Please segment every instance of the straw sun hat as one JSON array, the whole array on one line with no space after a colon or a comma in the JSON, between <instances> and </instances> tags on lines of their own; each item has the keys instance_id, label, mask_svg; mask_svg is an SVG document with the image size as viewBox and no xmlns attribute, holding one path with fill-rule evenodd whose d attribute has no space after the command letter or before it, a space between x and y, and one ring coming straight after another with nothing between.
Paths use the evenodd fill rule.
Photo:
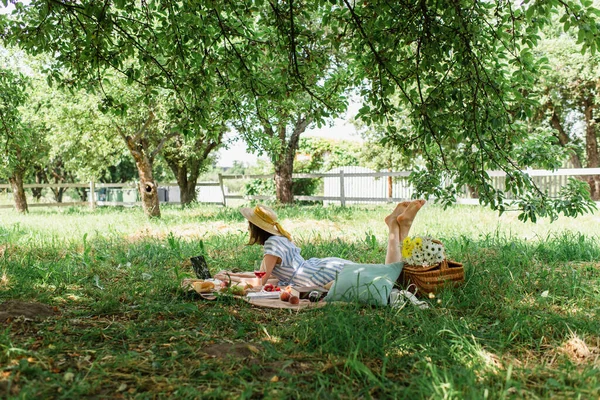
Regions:
<instances>
[{"instance_id":1,"label":"straw sun hat","mask_svg":"<svg viewBox=\"0 0 600 400\"><path fill-rule=\"evenodd\" d=\"M282 227L277 220L277 215L271 208L263 205L258 205L253 208L241 208L240 211L243 216L250 222L265 231L278 236L283 236L291 240L291 235L285 230Z\"/></svg>"}]
</instances>

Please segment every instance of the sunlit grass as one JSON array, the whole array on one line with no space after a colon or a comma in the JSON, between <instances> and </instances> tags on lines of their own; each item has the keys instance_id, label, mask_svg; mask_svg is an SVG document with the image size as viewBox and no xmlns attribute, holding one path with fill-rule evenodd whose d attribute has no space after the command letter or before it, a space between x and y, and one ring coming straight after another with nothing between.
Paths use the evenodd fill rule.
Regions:
<instances>
[{"instance_id":1,"label":"sunlit grass","mask_svg":"<svg viewBox=\"0 0 600 400\"><path fill-rule=\"evenodd\" d=\"M0 210L0 236L22 231L27 233L28 240L78 239L85 235L106 237L128 235L165 235L174 230L185 236L211 236L217 233L246 233L246 223L236 209L205 205L183 210L178 206L162 205L162 219L148 220L139 208L99 208L94 211L85 207L32 209L28 215L20 215L11 210ZM442 237L459 235L472 238L490 234L500 234L527 239L545 238L550 234L565 232L580 232L590 236L600 236L600 211L575 218L562 217L552 223L547 219L541 219L536 223L523 223L517 220L517 212L509 211L501 215L494 211L478 206L456 206L444 209L434 204L427 204L421 211L413 227L413 234L429 234ZM356 206L346 208L311 206L284 208L279 212L281 222L301 238L309 239L313 237L358 239L369 233L382 236L386 233L383 219L390 209L391 205L374 205Z\"/></svg>"}]
</instances>

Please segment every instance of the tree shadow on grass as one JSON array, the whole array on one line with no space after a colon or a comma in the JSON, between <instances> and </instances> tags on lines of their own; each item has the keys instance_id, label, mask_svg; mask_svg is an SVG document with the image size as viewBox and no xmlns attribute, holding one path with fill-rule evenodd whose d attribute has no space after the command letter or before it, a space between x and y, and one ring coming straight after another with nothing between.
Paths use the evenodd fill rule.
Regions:
<instances>
[{"instance_id":1,"label":"tree shadow on grass","mask_svg":"<svg viewBox=\"0 0 600 400\"><path fill-rule=\"evenodd\" d=\"M431 301L431 310L417 310L407 306L401 310L339 305L301 313L255 309L244 303L204 302L178 288L182 278L193 276L186 259L198 251L198 242L149 238L130 244L111 238L92 238L84 243L31 243L27 246L8 246L0 257L0 268L8 279L0 295L2 299L32 299L57 307L63 313L51 323L31 322L41 327L56 324L74 344L65 342L59 350L37 350L43 360L53 359L78 347L99 352L98 364L107 370L111 358L127 350L131 356L147 353L149 369L156 362L178 382L186 382L185 368L193 364L198 352L209 342L242 344L269 341L275 353L258 359L266 371L273 356L308 365L301 373L286 373L283 394L302 388L316 391L333 384L330 393L390 396L394 393L423 397L448 396L482 398L486 389L496 394L542 396L589 392L597 385L590 373L600 327L598 291L600 250L595 242L576 236L562 236L541 242L528 242L493 236L476 241L460 237L443 239L452 258L465 263L466 281L462 287L443 291ZM210 264L219 268L235 262L237 267L260 255L259 248L245 250L241 241L222 246L223 237L208 238L206 249ZM370 243L314 243L309 252L316 255L349 249L358 253L368 248L375 258L377 251ZM581 365L565 353L558 353L553 349L575 347L576 337L585 342L590 354ZM7 338L25 349L25 358L34 353L33 345L9 332ZM257 366L235 365L234 381L239 383ZM46 370L31 375L31 385L48 377L55 386L58 380ZM141 379L133 358L119 371ZM47 332L42 340L47 347L55 337ZM95 372L83 367L83 373L100 380ZM586 377L578 384L574 370ZM67 370L60 368L60 385ZM116 391L120 386L113 382L108 385Z\"/></svg>"}]
</instances>

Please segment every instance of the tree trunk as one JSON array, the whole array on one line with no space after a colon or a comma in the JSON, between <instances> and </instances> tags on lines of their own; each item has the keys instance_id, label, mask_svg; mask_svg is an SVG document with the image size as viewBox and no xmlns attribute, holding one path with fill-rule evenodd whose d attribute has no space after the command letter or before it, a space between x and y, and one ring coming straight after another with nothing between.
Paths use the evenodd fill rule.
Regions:
<instances>
[{"instance_id":1,"label":"tree trunk","mask_svg":"<svg viewBox=\"0 0 600 400\"><path fill-rule=\"evenodd\" d=\"M275 175L276 197L278 202L285 204L292 204L294 200L292 188L293 186L292 173L293 175L293 158L291 162L286 158L284 162L278 163L275 169Z\"/></svg>"},{"instance_id":2,"label":"tree trunk","mask_svg":"<svg viewBox=\"0 0 600 400\"><path fill-rule=\"evenodd\" d=\"M37 165L34 167L35 173L34 172L35 178L36 185L37 184L42 184L47 182L46 176L45 172L41 166ZM32 195L36 202L40 201L42 196L42 192L43 188L39 187L41 188L32 188Z\"/></svg>"},{"instance_id":3,"label":"tree trunk","mask_svg":"<svg viewBox=\"0 0 600 400\"><path fill-rule=\"evenodd\" d=\"M86 202L88 200L87 191L86 189L82 188L77 188L75 189L79 197L82 202Z\"/></svg>"},{"instance_id":4,"label":"tree trunk","mask_svg":"<svg viewBox=\"0 0 600 400\"><path fill-rule=\"evenodd\" d=\"M136 164L140 180L139 183L139 187L142 205L144 211L147 216L160 218L161 214L160 212L158 194L158 188L153 178L152 166L146 159L138 160L136 158Z\"/></svg>"},{"instance_id":5,"label":"tree trunk","mask_svg":"<svg viewBox=\"0 0 600 400\"><path fill-rule=\"evenodd\" d=\"M62 203L65 189L66 188L60 187L56 188L52 188L52 193L53 191L54 198L57 203Z\"/></svg>"},{"instance_id":6,"label":"tree trunk","mask_svg":"<svg viewBox=\"0 0 600 400\"><path fill-rule=\"evenodd\" d=\"M162 155L176 178L177 183L180 190L180 202L182 206L188 205L196 201L196 185L199 174L200 166L201 163L195 159L181 160L178 154L169 153Z\"/></svg>"},{"instance_id":7,"label":"tree trunk","mask_svg":"<svg viewBox=\"0 0 600 400\"><path fill-rule=\"evenodd\" d=\"M78 196L82 202L87 202L88 199L87 194L89 190L90 189L85 188L81 188L77 187L79 188L75 188L75 190ZM71 173L67 173L66 175L68 180L71 182L76 182L76 177Z\"/></svg>"},{"instance_id":8,"label":"tree trunk","mask_svg":"<svg viewBox=\"0 0 600 400\"><path fill-rule=\"evenodd\" d=\"M562 125L561 121L559 117L553 109L552 111L551 122L552 126L556 129L559 142L561 146L565 147L571 141L568 135L565 131ZM578 155L575 151L571 150L570 153L570 160L573 168L582 168L582 163Z\"/></svg>"},{"instance_id":9,"label":"tree trunk","mask_svg":"<svg viewBox=\"0 0 600 400\"><path fill-rule=\"evenodd\" d=\"M294 129L286 146L285 142L286 134L286 129L285 122L281 123L278 130L278 134L282 144L282 149L275 164L275 175L276 197L278 202L285 204L292 204L294 200L293 193L293 182L292 178L293 172L293 165L296 153L299 147L299 143L300 135L305 131L307 127L312 121L311 118L299 117L294 124Z\"/></svg>"},{"instance_id":10,"label":"tree trunk","mask_svg":"<svg viewBox=\"0 0 600 400\"><path fill-rule=\"evenodd\" d=\"M53 177L54 183L58 184L61 183L65 183L67 179L67 173L64 169L64 165L63 164L62 159L58 158L50 169L50 173ZM55 201L58 203L62 203L64 194L67 189L63 187L51 188L54 195Z\"/></svg>"},{"instance_id":11,"label":"tree trunk","mask_svg":"<svg viewBox=\"0 0 600 400\"><path fill-rule=\"evenodd\" d=\"M183 186L180 185L180 201L182 206L188 205L192 203L197 201L196 190L196 181L192 182L187 182L187 184Z\"/></svg>"},{"instance_id":12,"label":"tree trunk","mask_svg":"<svg viewBox=\"0 0 600 400\"><path fill-rule=\"evenodd\" d=\"M196 201L196 186L198 175L198 173L193 173L194 170L198 169L195 162L191 162L192 166L190 168L192 171L188 178L188 169L186 164L181 165L178 161L166 155L164 157L171 170L175 176L180 192L180 201L182 206L188 205Z\"/></svg>"},{"instance_id":13,"label":"tree trunk","mask_svg":"<svg viewBox=\"0 0 600 400\"><path fill-rule=\"evenodd\" d=\"M600 154L598 148L598 142L596 132L596 124L594 118L594 111L595 105L592 99L586 98L584 101L584 111L586 126L586 148L587 168L596 168L600 167ZM588 177L588 183L590 187L590 192L592 199L596 201L600 200L600 176L597 175Z\"/></svg>"},{"instance_id":14,"label":"tree trunk","mask_svg":"<svg viewBox=\"0 0 600 400\"><path fill-rule=\"evenodd\" d=\"M595 132L595 122L593 118L594 103L587 98L583 100L584 113L586 128L586 150L587 168L594 168L593 165L598 165L598 149L597 140ZM561 146L565 147L572 141L563 128L560 118L552 107L551 123L558 133L557 137ZM577 179L588 182L592 199L596 200L600 199L600 176L578 176ZM579 156L576 152L571 150L570 155L570 161L573 168L583 168L583 164Z\"/></svg>"},{"instance_id":15,"label":"tree trunk","mask_svg":"<svg viewBox=\"0 0 600 400\"><path fill-rule=\"evenodd\" d=\"M152 163L143 150L140 151L131 140L126 140L131 154L135 161L139 177L139 188L142 205L145 214L150 217L156 217L160 218L161 215L159 205L158 192L158 188L153 178Z\"/></svg>"},{"instance_id":16,"label":"tree trunk","mask_svg":"<svg viewBox=\"0 0 600 400\"><path fill-rule=\"evenodd\" d=\"M478 190L476 186L471 185L467 185L468 197L468 198L472 198L476 199L479 198Z\"/></svg>"},{"instance_id":17,"label":"tree trunk","mask_svg":"<svg viewBox=\"0 0 600 400\"><path fill-rule=\"evenodd\" d=\"M23 185L23 174L19 171L15 171L13 175L9 179L12 189L14 202L16 210L21 213L28 213L28 207Z\"/></svg>"},{"instance_id":18,"label":"tree trunk","mask_svg":"<svg viewBox=\"0 0 600 400\"><path fill-rule=\"evenodd\" d=\"M134 136L126 135L117 125L117 128L125 141L129 151L135 161L139 177L139 188L142 205L145 214L149 217L155 217L160 218L161 214L160 211L158 195L158 188L153 178L153 154L148 154L147 143L143 138L154 118L154 115L151 111L146 121L142 127L138 130ZM157 152L160 148L159 146L155 151Z\"/></svg>"},{"instance_id":19,"label":"tree trunk","mask_svg":"<svg viewBox=\"0 0 600 400\"><path fill-rule=\"evenodd\" d=\"M183 145L181 138L175 140L163 153L163 157L176 178L180 191L180 201L182 206L188 205L197 200L196 185L201 171L206 164L210 153L214 150L221 144L223 136L226 131L224 126L215 125L215 135L208 134L196 137L193 144L193 155L186 157L182 149Z\"/></svg>"}]
</instances>

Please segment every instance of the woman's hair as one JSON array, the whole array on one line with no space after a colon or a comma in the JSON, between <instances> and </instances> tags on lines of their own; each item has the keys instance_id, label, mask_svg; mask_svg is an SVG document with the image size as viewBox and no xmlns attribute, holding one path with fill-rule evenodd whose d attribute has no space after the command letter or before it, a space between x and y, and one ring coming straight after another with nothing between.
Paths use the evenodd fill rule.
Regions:
<instances>
[{"instance_id":1,"label":"woman's hair","mask_svg":"<svg viewBox=\"0 0 600 400\"><path fill-rule=\"evenodd\" d=\"M249 226L250 237L249 240L248 245L258 244L260 245L264 245L265 241L270 237L274 235L264 230L250 222L248 222Z\"/></svg>"}]
</instances>

